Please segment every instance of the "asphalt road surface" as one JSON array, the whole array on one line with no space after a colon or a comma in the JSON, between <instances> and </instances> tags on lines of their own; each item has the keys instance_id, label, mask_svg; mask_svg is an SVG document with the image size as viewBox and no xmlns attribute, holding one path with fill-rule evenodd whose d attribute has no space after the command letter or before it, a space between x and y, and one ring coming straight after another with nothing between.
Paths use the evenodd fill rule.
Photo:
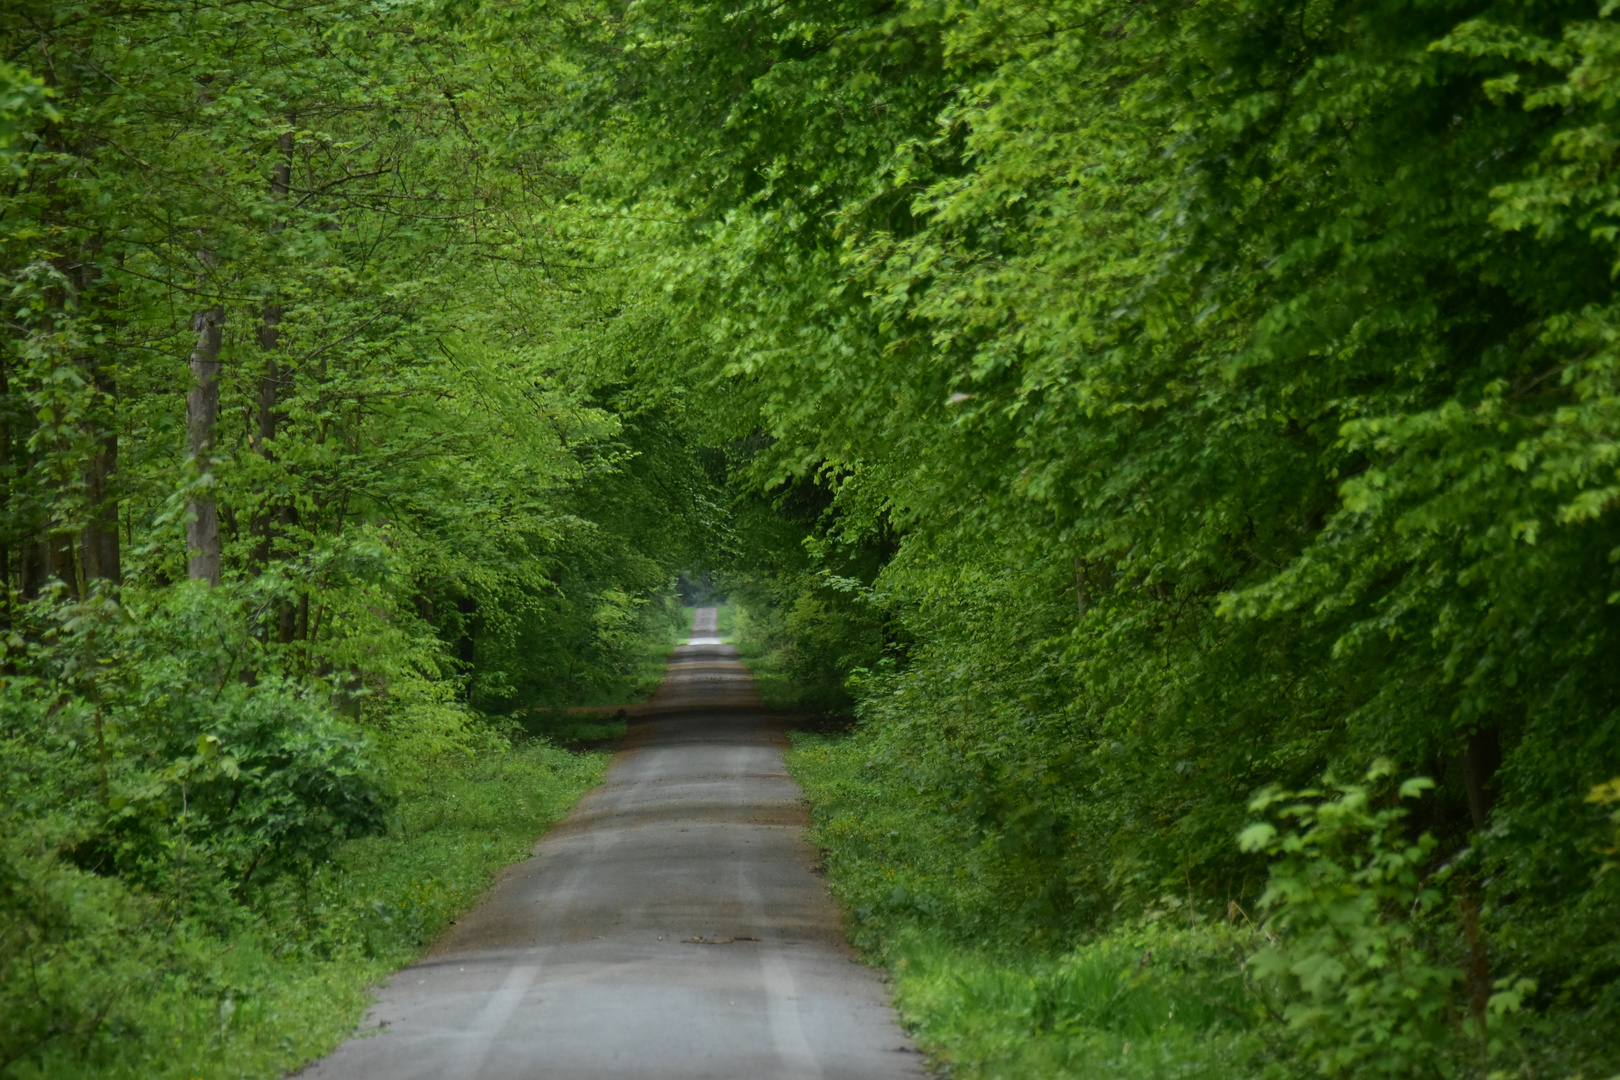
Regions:
<instances>
[{"instance_id":1,"label":"asphalt road surface","mask_svg":"<svg viewBox=\"0 0 1620 1080\"><path fill-rule=\"evenodd\" d=\"M718 643L714 609L698 609L691 643L677 649L660 691L633 723L602 784L538 845L536 856L505 871L488 899L454 926L423 961L391 978L354 1037L301 1075L326 1080L881 1080L924 1075L920 1058L897 1026L878 973L855 962L801 832L807 820L800 789L783 768L784 731L762 708L733 647Z\"/></svg>"}]
</instances>

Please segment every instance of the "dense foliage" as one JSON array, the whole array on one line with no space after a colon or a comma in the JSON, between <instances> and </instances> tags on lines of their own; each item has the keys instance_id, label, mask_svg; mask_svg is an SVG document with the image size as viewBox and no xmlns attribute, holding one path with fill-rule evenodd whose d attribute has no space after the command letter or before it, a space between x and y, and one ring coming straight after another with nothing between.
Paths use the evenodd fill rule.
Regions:
<instances>
[{"instance_id":1,"label":"dense foliage","mask_svg":"<svg viewBox=\"0 0 1620 1080\"><path fill-rule=\"evenodd\" d=\"M1342 981L1296 980L1301 1060L1331 1075L1511 1068L1605 1076L1620 1065L1620 880L1603 865L1611 830L1595 788L1620 773L1615 422L1615 22L1607 6L1462 0L1169 4L1096 1L659 3L607 6L587 41L587 117L613 133L590 191L622 214L621 250L640 252L647 295L670 297L662 354L671 378L708 377L719 409L706 434L778 527L813 514L768 567L744 561L745 594L780 601L768 625L790 665L855 698L863 761L953 825L961 866L989 878L1009 936L1072 942L1174 896L1210 917L1267 900L1307 953L1320 924L1289 916L1277 875L1350 872L1382 848L1302 836L1312 870L1238 847L1256 791L1353 781L1384 759L1435 784L1397 825L1383 819L1396 791L1374 784L1366 827L1398 848L1417 884L1356 894L1373 942ZM1492 1000L1550 1028L1525 1041L1485 1035ZM1392 1012L1369 1003L1384 962L1433 975L1389 990ZM1289 963L1343 966L1346 958L1314 951ZM953 906L907 892L920 912Z\"/></svg>"},{"instance_id":2,"label":"dense foliage","mask_svg":"<svg viewBox=\"0 0 1620 1080\"><path fill-rule=\"evenodd\" d=\"M107 1035L100 1002L158 963L126 928L160 916L225 935L319 877L342 842L388 829L395 791L423 785L447 755L500 751L522 711L607 694L638 667L675 570L723 569L765 666L823 710L853 706L863 725L826 758L822 835L871 944L925 932L926 1019L1004 983L951 968L953 947L1048 957L1005 1004L1008 1043L1072 1028L1105 1049L1054 1059L1081 1073L1125 1059L1137 1013L1096 1004L1099 983L1141 939L1177 957L1184 980L1143 991L1143 1011L1212 994L1170 1041L1215 1073L1608 1075L1620 1068L1620 875L1613 871L1620 762L1620 596L1616 114L1620 21L1590 0L1212 0L1198 5L1098 0L578 0L572 3L22 3L0 12L0 249L8 300L0 346L0 576L5 580L0 969L11 1068ZM77 997L17 975L52 948L103 974ZM895 869L910 836L929 872ZM858 823L892 819L892 845Z\"/></svg>"},{"instance_id":3,"label":"dense foliage","mask_svg":"<svg viewBox=\"0 0 1620 1080\"><path fill-rule=\"evenodd\" d=\"M674 574L704 540L707 479L684 447L677 402L629 384L616 353L580 346L617 303L582 256L571 151L551 120L560 100L559 26L542 10L313 0L293 4L22 2L0 10L0 265L5 303L0 349L0 1023L0 1073L59 1072L68 1059L142 1071L154 993L184 1028L192 1003L247 1008L200 958L238 946L265 961L319 941L329 955L383 955L320 925L347 910L319 881L358 837L398 836L432 792L476 756L506 755L525 709L619 693L671 631ZM534 760L525 780L551 806L585 782L563 755ZM479 856L457 896L478 888L488 860Z\"/></svg>"}]
</instances>

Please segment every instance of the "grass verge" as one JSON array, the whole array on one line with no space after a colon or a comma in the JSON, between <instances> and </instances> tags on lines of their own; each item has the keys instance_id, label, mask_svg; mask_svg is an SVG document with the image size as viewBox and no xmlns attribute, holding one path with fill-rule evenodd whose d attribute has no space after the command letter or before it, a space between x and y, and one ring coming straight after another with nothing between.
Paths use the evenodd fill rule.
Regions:
<instances>
[{"instance_id":1,"label":"grass verge","mask_svg":"<svg viewBox=\"0 0 1620 1080\"><path fill-rule=\"evenodd\" d=\"M116 1003L76 1047L13 1059L0 1074L27 1079L167 1080L275 1077L329 1051L354 1030L379 979L411 962L453 918L481 897L497 869L526 857L539 836L602 777L607 754L576 754L536 740L506 752L448 761L417 789L403 794L390 835L347 843L337 858L303 883L287 885L258 915L231 926L168 923L154 910L119 927L111 949L130 956L132 976ZM124 898L131 908L143 907L138 897Z\"/></svg>"},{"instance_id":2,"label":"grass verge","mask_svg":"<svg viewBox=\"0 0 1620 1080\"><path fill-rule=\"evenodd\" d=\"M824 852L830 888L847 913L851 939L875 962L890 970L902 1020L934 1061L959 1080L1048 1080L1111 1077L1151 1080L1257 1075L1264 1071L1265 1034L1275 1023L1244 977L1243 960L1257 945L1247 925L1183 925L1174 911L1149 912L1133 924L1086 943L1044 941L1013 911L1004 909L993 876L984 872L958 838L956 826L912 792L887 781L860 729L846 736L796 732L787 765L805 790L813 809L812 841Z\"/></svg>"},{"instance_id":3,"label":"grass verge","mask_svg":"<svg viewBox=\"0 0 1620 1080\"><path fill-rule=\"evenodd\" d=\"M735 643L739 657L747 666L761 701L771 708L786 711L802 710L807 704L805 691L792 667L792 649L780 641L774 641L760 618L741 606L729 607L720 610L721 636Z\"/></svg>"}]
</instances>

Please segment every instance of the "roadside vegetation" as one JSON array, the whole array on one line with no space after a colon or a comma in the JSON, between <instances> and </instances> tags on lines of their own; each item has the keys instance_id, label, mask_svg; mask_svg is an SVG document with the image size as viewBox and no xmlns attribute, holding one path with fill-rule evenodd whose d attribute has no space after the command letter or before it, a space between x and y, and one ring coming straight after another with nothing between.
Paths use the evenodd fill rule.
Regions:
<instances>
[{"instance_id":1,"label":"roadside vegetation","mask_svg":"<svg viewBox=\"0 0 1620 1080\"><path fill-rule=\"evenodd\" d=\"M807 712L806 694L812 687L832 691L831 702L834 708L846 702L836 686L829 688L824 683L819 687L796 678L795 666L802 647L784 632L782 611L773 607L761 605L750 609L734 608L734 643L748 668L761 701L771 708L793 714Z\"/></svg>"},{"instance_id":2,"label":"roadside vegetation","mask_svg":"<svg viewBox=\"0 0 1620 1080\"><path fill-rule=\"evenodd\" d=\"M1595 3L994 0L883 5L827 1L776 5L669 2L602 8L584 116L618 124L588 188L621 213L617 242L666 316L643 369L709 386L714 408L695 420L710 468L735 494L719 584L742 610L769 698L857 719L847 743L801 744L796 761L857 934L896 967L909 1020L963 1071L1032 1076L1050 1068L1157 1070L1125 1019L1097 1019L1079 980L1179 1004L1158 1045L1197 1072L1338 1077L1614 1077L1620 1065L1620 873L1615 873L1615 778L1620 775L1620 522L1617 390L1616 13Z\"/></svg>"},{"instance_id":3,"label":"roadside vegetation","mask_svg":"<svg viewBox=\"0 0 1620 1080\"><path fill-rule=\"evenodd\" d=\"M647 692L674 630L676 577L708 544L712 484L684 440L680 394L630 382L624 349L582 347L617 301L595 289L566 199L577 179L558 126L561 26L542 12L318 0L306 3L86 4L24 1L0 9L0 681L0 1076L277 1076L329 1047L360 1015L370 983L411 959L601 773L601 755L568 752L582 733L525 732L532 710L624 700Z\"/></svg>"},{"instance_id":4,"label":"roadside vegetation","mask_svg":"<svg viewBox=\"0 0 1620 1080\"><path fill-rule=\"evenodd\" d=\"M117 1069L167 1038L198 1064L226 1017L271 1015L270 973L327 930L364 957L345 914L299 916L364 844L405 843L427 786L511 761L560 800L588 779L536 741L585 745L617 729L565 710L643 692L676 617L678 574L726 597L769 702L853 720L854 732L794 751L854 933L897 972L909 1021L965 1074L1137 1071L1401 1080L1603 1080L1620 1074L1620 502L1619 19L1593 0L1022 0L533 2L19 3L0 8L0 579L0 1072ZM429 871L430 842L417 877L466 896L488 867ZM174 1005L178 1036L141 995L169 976Z\"/></svg>"},{"instance_id":5,"label":"roadside vegetation","mask_svg":"<svg viewBox=\"0 0 1620 1080\"><path fill-rule=\"evenodd\" d=\"M1370 802L1390 787L1385 763L1365 783L1293 796L1273 806L1286 831L1248 833L1245 847L1277 856L1253 913L1234 900L1224 913L1209 911L1194 892L1169 894L1080 936L1006 901L1010 891L1029 888L1029 868L1002 845L963 846L965 822L918 787L919 772L870 729L850 734L795 733L788 763L814 808L810 838L825 859L829 886L845 910L852 941L890 974L904 1024L935 1063L953 1077L1016 1080L1096 1076L1229 1078L1310 1075L1465 1075L1485 1060L1510 1058L1528 1075L1562 1075L1571 1057L1603 1061L1612 1049L1612 1033L1585 1028L1579 1013L1528 1014L1521 1006L1532 986L1525 980L1503 980L1487 1003L1487 1021L1458 1039L1445 991L1459 977L1451 957L1467 947L1436 912L1440 891L1419 876L1433 850L1426 842L1411 847L1396 831L1401 811L1371 811Z\"/></svg>"},{"instance_id":6,"label":"roadside vegetation","mask_svg":"<svg viewBox=\"0 0 1620 1080\"><path fill-rule=\"evenodd\" d=\"M399 790L382 832L336 845L318 867L300 878L285 876L248 906L212 898L168 896L61 864L12 860L25 871L7 882L8 941L28 966L27 979L9 982L5 999L9 1076L62 1080L75 1077L192 1078L203 1076L279 1076L332 1049L353 1031L370 1001L373 985L419 956L449 922L479 899L498 868L525 858L546 828L601 779L606 753L578 754L536 740L513 747L493 741L474 755L453 755ZM177 890L211 888L206 840L175 854L201 864Z\"/></svg>"}]
</instances>

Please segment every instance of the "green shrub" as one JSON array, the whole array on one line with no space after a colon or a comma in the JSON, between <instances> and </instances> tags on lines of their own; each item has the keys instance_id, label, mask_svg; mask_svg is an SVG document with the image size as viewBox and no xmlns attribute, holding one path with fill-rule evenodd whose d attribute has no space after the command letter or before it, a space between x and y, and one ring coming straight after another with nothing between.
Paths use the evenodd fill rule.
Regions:
<instances>
[{"instance_id":1,"label":"green shrub","mask_svg":"<svg viewBox=\"0 0 1620 1080\"><path fill-rule=\"evenodd\" d=\"M1260 903L1271 912L1265 925L1272 942L1256 952L1251 963L1257 978L1280 983L1286 1003L1282 1011L1304 1057L1324 1076L1420 1077L1458 1075L1460 1034L1454 992L1463 974L1425 942L1424 925L1443 899L1431 876L1436 840L1426 833L1411 841L1404 837L1405 807L1373 808L1374 789L1363 785L1335 785L1333 792L1267 790L1249 805L1295 826L1284 831L1267 822L1250 825L1240 837L1243 849L1271 856L1269 881ZM1423 777L1401 783L1399 797L1410 800L1434 785ZM1390 766L1380 762L1368 775L1369 785L1388 776Z\"/></svg>"},{"instance_id":2,"label":"green shrub","mask_svg":"<svg viewBox=\"0 0 1620 1080\"><path fill-rule=\"evenodd\" d=\"M79 1078L194 1080L198 1076L277 1077L330 1049L353 1030L376 980L410 961L486 888L496 869L526 856L538 836L602 775L606 755L578 755L537 742L503 753L443 759L433 773L433 783L403 790L386 832L337 844L331 858L298 874L284 874L255 886L256 906L209 907L192 897L193 916L181 916L172 897L134 890L119 879L88 872L57 859L39 834L12 828L0 858L0 1075L28 1080Z\"/></svg>"},{"instance_id":3,"label":"green shrub","mask_svg":"<svg viewBox=\"0 0 1620 1080\"><path fill-rule=\"evenodd\" d=\"M9 830L0 845L0 1016L0 1075L14 1062L53 1043L80 1052L104 1026L118 1024L166 956L152 903L131 893L121 882L62 864L49 848L41 849L38 838Z\"/></svg>"}]
</instances>

